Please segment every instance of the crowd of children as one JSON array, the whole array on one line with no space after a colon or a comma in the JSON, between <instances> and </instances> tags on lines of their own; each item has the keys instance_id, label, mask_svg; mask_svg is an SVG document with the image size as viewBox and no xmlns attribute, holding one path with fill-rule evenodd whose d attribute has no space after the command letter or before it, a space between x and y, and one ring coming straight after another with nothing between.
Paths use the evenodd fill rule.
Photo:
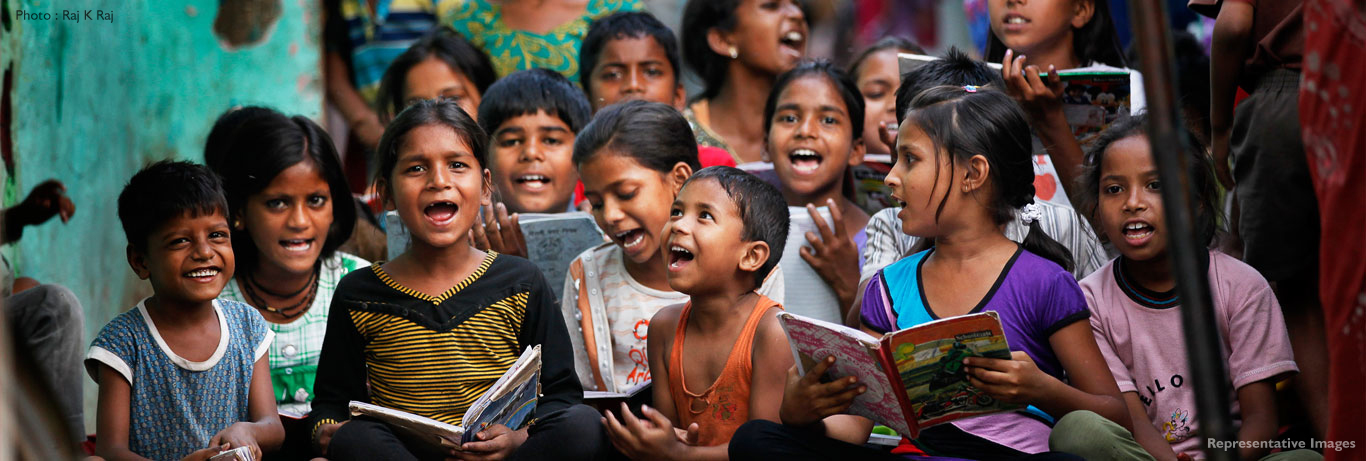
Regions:
<instances>
[{"instance_id":1,"label":"crowd of children","mask_svg":"<svg viewBox=\"0 0 1366 461\"><path fill-rule=\"evenodd\" d=\"M261 107L232 108L216 120L199 164L162 160L130 178L117 200L129 265L154 293L100 329L83 362L100 389L94 451L102 459L205 459L243 446L258 459L892 459L1147 460L1202 459L1207 448L1185 352L1169 228L1143 109L1142 77L1126 63L1105 0L991 1L986 62L956 50L904 72L898 54L924 52L916 44L891 36L854 55L848 70L806 56L808 24L796 0L689 0L680 38L633 0L440 2L340 0L328 3L328 95L344 115L370 170L360 189L329 133L309 119ZM1200 267L1207 271L1231 406L1242 459L1320 459L1316 451L1265 448L1288 427L1321 439L1327 429L1326 366L1314 285L1318 243L1289 232L1316 209L1302 176L1284 189L1272 181L1308 169L1298 136L1268 129L1286 129L1303 45L1288 40L1300 7L1229 0L1217 14L1209 149L1189 153ZM954 421L902 436L895 448L869 443L880 421L847 413L869 383L827 377L838 356L800 364L778 315L789 301L808 316L834 319L876 335L970 314L995 311L1008 339L1010 358L967 357L960 363L976 393L1021 409ZM540 347L539 395L529 425L472 427L473 436L437 449L372 416L354 416L348 404L356 400L459 426L478 399L532 346ZM1059 71L1096 64L1129 72L1129 110L1097 136L1079 139L1063 106L1068 95ZM547 280L529 252L522 217L586 211L606 238L569 262L564 280ZM394 212L409 242L375 263L341 250L378 224L378 211ZM857 199L855 170L878 155L891 160L882 183L896 207L871 209ZM784 267L809 266L836 300L814 308L789 294ZM689 100L683 85L683 61L702 79L703 91ZM1233 113L1231 93L1239 84L1252 93ZM1058 178L1064 201L1039 197ZM817 230L793 232L795 220L809 218ZM1293 382L1299 398L1277 397L1285 382ZM1279 403L1305 409L1293 421ZM768 163L769 177L741 168Z\"/></svg>"}]
</instances>

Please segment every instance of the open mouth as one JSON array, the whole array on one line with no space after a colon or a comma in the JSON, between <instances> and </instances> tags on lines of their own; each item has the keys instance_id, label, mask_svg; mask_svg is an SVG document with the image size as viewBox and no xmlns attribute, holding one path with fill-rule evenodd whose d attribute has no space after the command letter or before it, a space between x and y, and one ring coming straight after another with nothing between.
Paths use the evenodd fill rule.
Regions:
<instances>
[{"instance_id":1,"label":"open mouth","mask_svg":"<svg viewBox=\"0 0 1366 461\"><path fill-rule=\"evenodd\" d=\"M805 33L797 30L793 30L785 33L780 37L779 44L786 49L784 50L787 54L799 57L804 54L806 37Z\"/></svg>"},{"instance_id":2,"label":"open mouth","mask_svg":"<svg viewBox=\"0 0 1366 461\"><path fill-rule=\"evenodd\" d=\"M430 204L424 208L424 214L429 220L435 224L441 225L446 224L453 220L459 208L455 203L447 201L438 201Z\"/></svg>"},{"instance_id":3,"label":"open mouth","mask_svg":"<svg viewBox=\"0 0 1366 461\"><path fill-rule=\"evenodd\" d=\"M200 282L206 282L211 281L221 273L221 269L216 267L206 267L187 272L183 274L183 277L191 279Z\"/></svg>"},{"instance_id":4,"label":"open mouth","mask_svg":"<svg viewBox=\"0 0 1366 461\"><path fill-rule=\"evenodd\" d=\"M1029 19L1017 14L1008 14L1002 19L1002 23L1006 31L1018 31L1020 30L1031 22Z\"/></svg>"},{"instance_id":5,"label":"open mouth","mask_svg":"<svg viewBox=\"0 0 1366 461\"><path fill-rule=\"evenodd\" d=\"M627 252L639 249L644 240L645 232L641 229L635 229L617 233L613 235L614 240L624 248Z\"/></svg>"},{"instance_id":6,"label":"open mouth","mask_svg":"<svg viewBox=\"0 0 1366 461\"><path fill-rule=\"evenodd\" d=\"M669 268L672 270L677 270L683 268L685 265L693 260L695 256L691 251L677 245L671 245L669 253Z\"/></svg>"},{"instance_id":7,"label":"open mouth","mask_svg":"<svg viewBox=\"0 0 1366 461\"><path fill-rule=\"evenodd\" d=\"M1126 240L1132 242L1145 240L1153 235L1155 229L1149 224L1141 222L1135 222L1124 225L1123 234Z\"/></svg>"},{"instance_id":8,"label":"open mouth","mask_svg":"<svg viewBox=\"0 0 1366 461\"><path fill-rule=\"evenodd\" d=\"M285 250L293 252L305 252L311 249L316 239L288 239L279 241L279 243Z\"/></svg>"},{"instance_id":9,"label":"open mouth","mask_svg":"<svg viewBox=\"0 0 1366 461\"><path fill-rule=\"evenodd\" d=\"M536 174L528 174L514 177L514 182L524 188L535 191L544 189L550 186L551 181L550 177Z\"/></svg>"},{"instance_id":10,"label":"open mouth","mask_svg":"<svg viewBox=\"0 0 1366 461\"><path fill-rule=\"evenodd\" d=\"M799 174L806 175L813 174L819 167L823 159L821 155L814 151L809 149L799 149L792 151L789 155L789 159L795 172Z\"/></svg>"}]
</instances>

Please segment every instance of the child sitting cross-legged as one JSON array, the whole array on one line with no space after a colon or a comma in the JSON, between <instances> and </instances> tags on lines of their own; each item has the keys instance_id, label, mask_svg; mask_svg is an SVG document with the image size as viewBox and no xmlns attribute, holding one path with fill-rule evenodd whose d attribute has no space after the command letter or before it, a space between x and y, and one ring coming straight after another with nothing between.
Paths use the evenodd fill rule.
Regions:
<instances>
[{"instance_id":1,"label":"child sitting cross-legged","mask_svg":"<svg viewBox=\"0 0 1366 461\"><path fill-rule=\"evenodd\" d=\"M217 298L234 273L234 260L227 217L227 205L217 176L206 168L192 163L161 161L135 174L118 198L118 214L129 242L126 252L130 266L141 279L150 280L154 294L103 327L87 352L85 367L99 386L96 453L108 460L173 459L204 460L226 449L249 447L255 457L279 447L285 435L277 414L266 355L274 334L252 306Z\"/></svg>"},{"instance_id":2,"label":"child sitting cross-legged","mask_svg":"<svg viewBox=\"0 0 1366 461\"><path fill-rule=\"evenodd\" d=\"M664 380L653 387L655 407L643 406L644 419L637 418L623 406L619 414L608 411L604 419L614 447L633 459L728 459L727 446L737 427L751 419L778 420L786 369L793 364L793 357L775 314L782 306L755 291L780 260L789 224L787 207L778 189L756 177L735 168L719 166L702 169L686 181L671 207L670 218L662 232L670 287L691 297L689 303L663 308L652 317L647 350L652 375Z\"/></svg>"},{"instance_id":3,"label":"child sitting cross-legged","mask_svg":"<svg viewBox=\"0 0 1366 461\"><path fill-rule=\"evenodd\" d=\"M334 296L319 362L312 415L314 442L321 453L334 460L403 460L436 455L465 459L592 459L607 445L595 411L579 404L582 396L565 327L547 281L530 261L474 249L467 238L481 206L489 203L492 191L489 171L484 168L486 137L472 119L451 100L423 100L402 111L389 126L380 143L375 182L387 209L395 210L412 237L409 248L394 260L352 272L341 279ZM400 440L389 426L369 418L349 418L348 402L361 401L459 425L466 410L532 345L542 345L541 392L531 427L515 429L496 424L477 433L477 439L447 453L424 453Z\"/></svg>"}]
</instances>

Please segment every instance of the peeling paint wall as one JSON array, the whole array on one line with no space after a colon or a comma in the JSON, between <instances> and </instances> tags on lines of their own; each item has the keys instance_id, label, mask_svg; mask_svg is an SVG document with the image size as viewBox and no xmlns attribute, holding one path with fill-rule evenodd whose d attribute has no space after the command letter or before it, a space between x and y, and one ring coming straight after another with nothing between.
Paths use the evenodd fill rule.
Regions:
<instances>
[{"instance_id":1,"label":"peeling paint wall","mask_svg":"<svg viewBox=\"0 0 1366 461\"><path fill-rule=\"evenodd\" d=\"M5 15L0 34L0 71L12 69L12 116L7 127L14 151L0 174L6 176L5 206L13 205L45 178L64 180L77 209L74 220L64 225L57 220L26 231L22 240L4 251L21 275L67 286L76 293L85 307L87 342L108 321L150 293L150 286L136 278L125 261L125 240L116 213L116 197L126 180L146 162L169 158L202 161L203 143L216 116L233 105L257 104L319 119L323 104L320 49L321 13L318 3L301 0L222 0L225 14L221 18L218 0L0 0L0 11ZM86 380L86 427L93 432L95 399L94 384Z\"/></svg>"}]
</instances>

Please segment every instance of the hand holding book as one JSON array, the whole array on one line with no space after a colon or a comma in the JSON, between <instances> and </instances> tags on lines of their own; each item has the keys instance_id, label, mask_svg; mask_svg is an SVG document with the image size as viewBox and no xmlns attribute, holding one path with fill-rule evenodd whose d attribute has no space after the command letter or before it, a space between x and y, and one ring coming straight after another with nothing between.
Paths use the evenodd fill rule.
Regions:
<instances>
[{"instance_id":1,"label":"hand holding book","mask_svg":"<svg viewBox=\"0 0 1366 461\"><path fill-rule=\"evenodd\" d=\"M969 357L964 360L970 383L991 397L1006 403L1027 404L1042 400L1041 396L1052 395L1047 389L1054 384L1063 383L1041 371L1030 357L1024 352L1012 351L1010 360L981 357Z\"/></svg>"},{"instance_id":2,"label":"hand holding book","mask_svg":"<svg viewBox=\"0 0 1366 461\"><path fill-rule=\"evenodd\" d=\"M789 369L787 382L780 412L780 418L784 424L795 426L804 426L813 424L835 414L847 413L855 398L867 391L867 385L860 385L856 376L842 377L829 382L821 382L821 379L838 358L831 354L803 375L799 374L797 364Z\"/></svg>"}]
</instances>

